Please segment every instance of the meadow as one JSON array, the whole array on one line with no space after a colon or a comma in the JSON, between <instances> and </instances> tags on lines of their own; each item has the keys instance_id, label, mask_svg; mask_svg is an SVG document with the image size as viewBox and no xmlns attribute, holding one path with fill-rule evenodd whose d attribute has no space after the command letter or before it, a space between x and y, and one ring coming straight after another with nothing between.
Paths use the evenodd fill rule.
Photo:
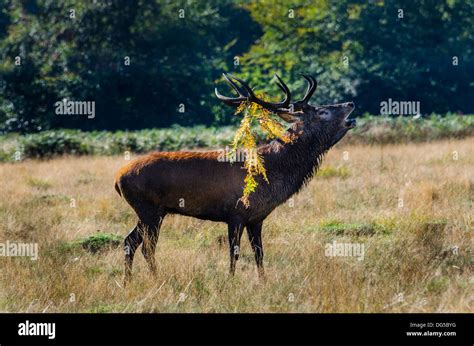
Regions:
<instances>
[{"instance_id":1,"label":"meadow","mask_svg":"<svg viewBox=\"0 0 474 346\"><path fill-rule=\"evenodd\" d=\"M0 241L38 243L39 252L37 261L24 257L0 257L0 311L5 312L452 312L473 312L473 264L474 136L460 139L444 139L423 143L361 144L347 139L335 146L327 155L318 174L304 190L274 211L266 221L263 236L267 280L259 280L250 247L245 235L242 241L241 257L234 278L228 275L228 255L225 224L208 222L181 216L168 216L163 224L156 254L158 273L156 278L151 277L141 253L137 252L132 283L126 288L122 286L123 254L120 242L136 222L135 215L113 188L113 177L116 170L127 162L127 155L59 156L46 160L29 159L0 164L2 187L0 195ZM363 258L326 256L325 246L334 242L361 244L365 250ZM109 239L112 245L94 250L77 244L94 235Z\"/></svg>"}]
</instances>

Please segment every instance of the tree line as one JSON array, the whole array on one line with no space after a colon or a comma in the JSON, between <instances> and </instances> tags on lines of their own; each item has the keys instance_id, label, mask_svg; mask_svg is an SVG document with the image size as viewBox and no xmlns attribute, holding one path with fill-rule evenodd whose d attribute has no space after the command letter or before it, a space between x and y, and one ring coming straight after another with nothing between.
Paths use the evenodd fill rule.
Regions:
<instances>
[{"instance_id":1,"label":"tree line","mask_svg":"<svg viewBox=\"0 0 474 346\"><path fill-rule=\"evenodd\" d=\"M319 83L314 102L322 104L352 100L357 104L356 113L380 114L380 103L389 99L419 102L422 114L451 112L474 113L471 97L474 93L474 0L418 0L414 1L386 0L361 1L351 0L241 0L175 1L171 0L105 1L0 0L0 131L34 132L47 129L65 128L118 130L167 127L173 124L188 125L223 125L238 121L231 110L219 103L212 92L217 85L221 93L232 94L221 82L221 72L232 72L247 80L259 91L275 99L281 95L271 76L277 72L287 83L296 99L303 93L305 85L300 73L313 74ZM63 100L95 102L95 117L55 114L54 104Z\"/></svg>"}]
</instances>

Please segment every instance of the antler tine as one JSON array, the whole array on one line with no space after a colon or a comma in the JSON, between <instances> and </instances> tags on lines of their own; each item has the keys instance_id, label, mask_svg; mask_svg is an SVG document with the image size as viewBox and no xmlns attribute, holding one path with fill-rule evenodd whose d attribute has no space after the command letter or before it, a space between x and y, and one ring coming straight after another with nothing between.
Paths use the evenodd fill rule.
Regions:
<instances>
[{"instance_id":1,"label":"antler tine","mask_svg":"<svg viewBox=\"0 0 474 346\"><path fill-rule=\"evenodd\" d=\"M224 72L223 76L225 79L237 93L240 96L236 98L232 98L221 95L218 91L216 87L215 89L215 93L218 99L231 106L239 106L240 103L244 101L248 100L248 95L243 95L242 93L242 89L237 86L234 82L230 80Z\"/></svg>"},{"instance_id":2,"label":"antler tine","mask_svg":"<svg viewBox=\"0 0 474 346\"><path fill-rule=\"evenodd\" d=\"M239 78L229 73L226 75L229 76L233 79L239 82L243 87L246 91L250 100L250 101L254 101L257 98L253 91L246 82Z\"/></svg>"},{"instance_id":3,"label":"antler tine","mask_svg":"<svg viewBox=\"0 0 474 346\"><path fill-rule=\"evenodd\" d=\"M228 77L226 73L223 73L223 76L225 79L237 93L240 97L247 97L249 96L246 90L245 90L241 88ZM242 92L246 91L245 92L245 93Z\"/></svg>"},{"instance_id":4,"label":"antler tine","mask_svg":"<svg viewBox=\"0 0 474 346\"><path fill-rule=\"evenodd\" d=\"M240 98L242 97L236 98L232 98L221 95L218 91L216 87L215 89L215 94L219 100L231 106L237 106L242 102L246 100L248 99L246 98Z\"/></svg>"},{"instance_id":5,"label":"antler tine","mask_svg":"<svg viewBox=\"0 0 474 346\"><path fill-rule=\"evenodd\" d=\"M315 78L309 75L301 74L305 79L308 83L308 87L306 92L305 95L301 101L302 102L300 103L307 104L315 91L317 87L317 82Z\"/></svg>"},{"instance_id":6,"label":"antler tine","mask_svg":"<svg viewBox=\"0 0 474 346\"><path fill-rule=\"evenodd\" d=\"M276 77L278 81L277 84L281 90L285 93L285 98L283 102L282 101L282 106L278 108L286 108L289 106L291 99L291 93L288 87L287 86L279 76L275 73L275 77Z\"/></svg>"},{"instance_id":7,"label":"antler tine","mask_svg":"<svg viewBox=\"0 0 474 346\"><path fill-rule=\"evenodd\" d=\"M258 98L253 91L246 82L235 76L230 73L227 75L239 82L245 89L248 93L249 101L256 103L267 109L272 111L276 111L277 109L282 108L288 107L290 101L291 95L288 89L281 79L277 76L278 80L282 83L282 85L278 84L281 89L285 92L285 98L283 102L279 103L272 103L264 101Z\"/></svg>"},{"instance_id":8,"label":"antler tine","mask_svg":"<svg viewBox=\"0 0 474 346\"><path fill-rule=\"evenodd\" d=\"M275 75L278 87L284 92L285 96L284 100L279 103L272 103L259 99L247 83L241 79L229 73L224 73L223 76L226 81L240 97L232 98L221 95L215 87L215 93L218 99L231 106L238 107L242 102L247 101L256 103L268 110L275 113L284 120L288 122L293 122L296 118L289 114L287 108L289 107L291 100L291 92L287 86L280 77L276 73ZM240 83L239 87L236 82Z\"/></svg>"}]
</instances>

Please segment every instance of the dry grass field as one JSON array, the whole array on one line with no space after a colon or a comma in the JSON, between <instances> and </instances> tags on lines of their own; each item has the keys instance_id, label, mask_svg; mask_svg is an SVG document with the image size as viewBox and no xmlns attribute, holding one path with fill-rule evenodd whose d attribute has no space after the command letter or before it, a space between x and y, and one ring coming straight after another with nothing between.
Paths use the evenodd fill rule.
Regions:
<instances>
[{"instance_id":1,"label":"dry grass field","mask_svg":"<svg viewBox=\"0 0 474 346\"><path fill-rule=\"evenodd\" d=\"M321 172L300 194L274 211L266 221L263 236L267 279L259 282L252 252L245 235L235 277L228 277L228 249L223 240L227 233L226 225L178 216L168 216L163 225L156 254L158 278L151 278L141 252L137 252L133 281L125 290L122 286L123 258L121 246L93 253L67 244L100 231L124 237L135 222L135 214L113 189L113 174L125 162L124 157L65 157L44 161L27 160L22 162L0 164L1 189L0 196L0 242L39 243L39 256L36 261L26 257L0 257L0 311L5 312L452 312L473 312L473 266L474 138L467 139L426 143L377 146L339 144L329 152L323 163ZM334 242L364 245L364 258L326 256L325 246Z\"/></svg>"}]
</instances>

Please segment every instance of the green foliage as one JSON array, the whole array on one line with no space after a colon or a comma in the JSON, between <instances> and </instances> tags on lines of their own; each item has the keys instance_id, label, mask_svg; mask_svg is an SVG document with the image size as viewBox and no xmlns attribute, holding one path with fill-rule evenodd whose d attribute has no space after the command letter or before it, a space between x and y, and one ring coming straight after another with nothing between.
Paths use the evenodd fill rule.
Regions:
<instances>
[{"instance_id":1,"label":"green foliage","mask_svg":"<svg viewBox=\"0 0 474 346\"><path fill-rule=\"evenodd\" d=\"M446 0L438 1L423 0L413 1L391 0L362 1L352 0L335 1L325 0L262 0L249 2L245 6L251 13L253 19L261 25L264 33L262 38L256 42L244 57L244 72L248 79L269 91L278 93L275 83L268 83L268 75L275 71L280 73L291 83L290 90L302 89L304 81L298 74L307 73L318 75L319 86L314 102L326 104L351 100L356 102L356 112L380 113L380 102L391 98L395 100L419 101L423 115L433 112L444 113L448 111L470 113L474 112L474 106L469 96L474 94L474 84L471 79L474 68L474 2Z\"/></svg>"},{"instance_id":2,"label":"green foliage","mask_svg":"<svg viewBox=\"0 0 474 346\"><path fill-rule=\"evenodd\" d=\"M277 71L288 83L296 100L306 84L298 74L302 72L317 75L319 84L315 103L325 104L353 100L357 105L356 113L379 114L380 102L388 99L420 102L422 114L451 112L474 113L474 106L470 97L474 92L472 73L474 69L474 1L444 0L433 2L429 0L404 1L400 0L378 0L365 2L357 0L254 0L250 1L236 0L139 0L135 2L111 1L0 0L0 132L31 132L61 128L127 130L169 126L176 123L182 125L235 123L238 118L215 98L212 92L221 71L237 71L254 86L276 96L279 91L269 77ZM96 118L90 119L80 116L56 115L54 103L63 99L96 102ZM138 148L142 144L124 138L124 145ZM21 58L21 65L15 65L16 56ZM241 57L239 64L235 64L235 57ZM70 9L75 11L72 19Z\"/></svg>"},{"instance_id":3,"label":"green foliage","mask_svg":"<svg viewBox=\"0 0 474 346\"><path fill-rule=\"evenodd\" d=\"M474 117L471 115L461 116L453 114L442 116L433 114L425 118L414 119L410 117L375 117L366 115L357 119L357 125L350 133L347 137L347 142L363 142L373 144L394 143L406 141L413 142L422 142L440 139L455 138L461 138L474 135Z\"/></svg>"},{"instance_id":4,"label":"green foliage","mask_svg":"<svg viewBox=\"0 0 474 346\"><path fill-rule=\"evenodd\" d=\"M46 131L35 134L25 135L20 141L20 145L23 149L23 155L29 158L45 158L58 155L69 154L77 155L89 153L88 145L82 141L78 135L79 131L69 130L61 130L59 131Z\"/></svg>"},{"instance_id":5,"label":"green foliage","mask_svg":"<svg viewBox=\"0 0 474 346\"><path fill-rule=\"evenodd\" d=\"M350 176L350 170L346 167L344 166L340 167L324 166L319 169L317 173L317 176L323 178L329 178L333 177L346 178Z\"/></svg>"},{"instance_id":6,"label":"green foliage","mask_svg":"<svg viewBox=\"0 0 474 346\"><path fill-rule=\"evenodd\" d=\"M249 198L250 194L256 190L258 183L255 178L260 175L269 184L262 156L258 153L257 142L257 135L253 124L257 123L259 129L264 133L266 138L278 138L285 142L289 142L290 138L285 133L285 128L277 121L272 117L270 112L261 106L255 103L243 102L238 108L236 114L242 113L243 117L239 127L236 131L232 144L232 150L229 156L232 157L238 149L243 149L246 154L246 159L244 164L247 174L244 180L245 184L242 196L240 200L246 208L250 206ZM259 98L265 100L264 96Z\"/></svg>"},{"instance_id":7,"label":"green foliage","mask_svg":"<svg viewBox=\"0 0 474 346\"><path fill-rule=\"evenodd\" d=\"M449 284L450 279L448 277L444 276L439 276L431 279L428 283L426 287L427 291L431 294L440 294L446 290Z\"/></svg>"},{"instance_id":8,"label":"green foliage","mask_svg":"<svg viewBox=\"0 0 474 346\"><path fill-rule=\"evenodd\" d=\"M71 243L73 247L79 246L88 251L92 253L96 253L100 251L118 247L122 243L123 239L116 235L108 233L102 232L98 232L85 238L82 238Z\"/></svg>"},{"instance_id":9,"label":"green foliage","mask_svg":"<svg viewBox=\"0 0 474 346\"><path fill-rule=\"evenodd\" d=\"M27 180L27 184L40 190L46 190L53 186L52 185L49 181L37 178L30 178Z\"/></svg>"},{"instance_id":10,"label":"green foliage","mask_svg":"<svg viewBox=\"0 0 474 346\"><path fill-rule=\"evenodd\" d=\"M297 90L301 90L301 97L306 83L299 73L306 73L318 76L319 84L317 95L319 100L324 100L326 104L330 102L340 102L346 96L352 96L356 94L355 85L347 69L342 63L343 56L353 56L342 30L347 24L342 8L347 1L335 2L331 1L281 0L263 0L250 2L243 6L249 10L254 20L261 25L264 33L261 39L255 43L243 58L243 69L244 77L271 95L275 95L280 93L275 83L270 83L269 78L275 72L284 77L293 93L293 98L298 99Z\"/></svg>"},{"instance_id":11,"label":"green foliage","mask_svg":"<svg viewBox=\"0 0 474 346\"><path fill-rule=\"evenodd\" d=\"M225 148L231 141L236 131L236 127L209 127L199 126L186 128L176 126L171 128L134 131L119 131L115 132L103 131L84 132L79 130L70 130L44 131L39 133L20 136L11 134L0 137L0 161L14 161L14 155L16 151L20 152L22 158L47 158L59 155L69 154L76 155L123 155L127 151L135 153L144 153L156 150L165 151L199 148ZM378 117L366 115L358 120L358 126L349 132L343 141L347 143L362 143L375 144L409 142L420 142L451 138L462 138L474 135L474 116L466 116L450 115L443 117L436 114L426 118L415 119L406 117ZM351 173L342 168L338 169L327 168L318 173L327 177L335 176L344 177ZM259 127L254 133L256 145L266 141L266 134Z\"/></svg>"},{"instance_id":12,"label":"green foliage","mask_svg":"<svg viewBox=\"0 0 474 346\"><path fill-rule=\"evenodd\" d=\"M100 252L116 248L123 242L123 238L114 234L98 231L97 233L71 241L66 242L62 241L58 243L46 251L53 251L58 252L62 254L78 254L82 249L94 254ZM96 269L90 268L89 275Z\"/></svg>"},{"instance_id":13,"label":"green foliage","mask_svg":"<svg viewBox=\"0 0 474 346\"><path fill-rule=\"evenodd\" d=\"M135 129L180 124L210 123L214 120L210 107L214 81L220 72L233 62L233 57L245 51L258 35L258 28L250 19L246 11L233 5L232 1L220 0L202 1L140 0L136 2L106 1L0 0L0 29L7 26L8 34L3 40L0 33L0 130L25 132L56 128L107 129ZM78 116L55 115L54 103L64 98L69 100L96 101L96 115L93 120ZM14 65L16 56L21 57L21 66ZM126 57L130 57L130 64L126 65ZM181 104L186 112L178 111ZM71 8L76 16L71 18Z\"/></svg>"},{"instance_id":14,"label":"green foliage","mask_svg":"<svg viewBox=\"0 0 474 346\"><path fill-rule=\"evenodd\" d=\"M390 233L391 230L385 226L380 224L376 222L366 223L346 223L336 220L323 221L319 226L319 230L330 234L339 236L343 235L356 236L370 236L376 234L385 234Z\"/></svg>"},{"instance_id":15,"label":"green foliage","mask_svg":"<svg viewBox=\"0 0 474 346\"><path fill-rule=\"evenodd\" d=\"M222 71L238 72L254 86L276 97L280 92L270 78L277 71L288 83L296 100L303 93L305 82L298 74L302 72L317 75L319 86L313 102L324 104L355 100L357 114L380 112L380 102L388 99L420 102L421 114L454 112L474 113L474 106L469 96L474 94L472 75L474 68L474 2L455 0L429 1L378 0L370 1L348 0L208 0L166 0L110 1L0 0L0 132L35 132L49 129L72 128L87 130L130 130L169 126L176 124L187 126L198 124L213 125L231 124L239 121L227 107L218 102L212 93ZM65 98L72 101L95 101L97 115L92 119L76 115L56 115L54 103ZM125 138L125 146L138 149L142 144ZM16 56L21 58L21 66L15 65ZM234 63L235 56L241 58L238 65Z\"/></svg>"}]
</instances>

